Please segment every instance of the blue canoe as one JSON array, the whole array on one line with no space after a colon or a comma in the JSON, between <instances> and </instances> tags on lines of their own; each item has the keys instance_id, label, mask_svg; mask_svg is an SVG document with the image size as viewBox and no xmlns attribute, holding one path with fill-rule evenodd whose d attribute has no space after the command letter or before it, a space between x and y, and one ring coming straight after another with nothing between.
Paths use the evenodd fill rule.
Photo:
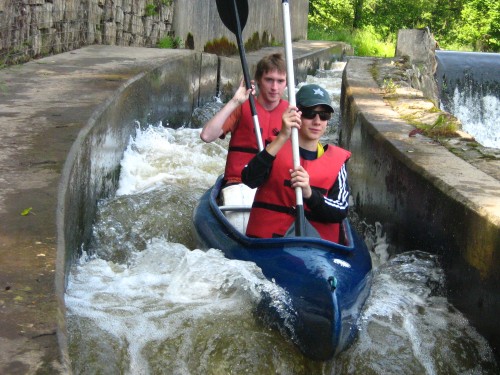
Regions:
<instances>
[{"instance_id":1,"label":"blue canoe","mask_svg":"<svg viewBox=\"0 0 500 375\"><path fill-rule=\"evenodd\" d=\"M203 249L214 248L221 250L228 258L254 262L261 268L264 275L288 292L288 317L284 317L282 308L278 311L274 311L271 299L263 299L259 311L268 323L277 327L293 341L304 355L314 360L327 360L348 347L356 337L360 312L370 291L372 263L369 252L364 242L351 227L347 219L343 221L342 229L343 245L312 237L290 237L266 239L249 238L241 233L230 224L216 202L223 181L219 178L214 186L207 191L201 198L193 213L193 223L199 246Z\"/></svg>"}]
</instances>

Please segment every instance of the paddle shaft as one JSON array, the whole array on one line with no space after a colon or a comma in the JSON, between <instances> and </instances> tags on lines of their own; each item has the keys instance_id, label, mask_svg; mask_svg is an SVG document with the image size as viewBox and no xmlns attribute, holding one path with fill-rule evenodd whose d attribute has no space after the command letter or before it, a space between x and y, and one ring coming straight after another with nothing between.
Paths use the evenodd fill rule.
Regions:
<instances>
[{"instance_id":1,"label":"paddle shaft","mask_svg":"<svg viewBox=\"0 0 500 375\"><path fill-rule=\"evenodd\" d=\"M288 99L290 105L294 106L296 105L295 94L295 82L293 66L293 60L291 38L290 15L288 0L283 0L282 3L283 19L285 43L285 52L287 71ZM305 221L302 192L301 187L295 188L296 198L296 219L295 228L296 236L303 236L305 233ZM292 128L291 134L293 161L294 169L300 166L300 159L298 133L298 128Z\"/></svg>"},{"instance_id":2,"label":"paddle shaft","mask_svg":"<svg viewBox=\"0 0 500 375\"><path fill-rule=\"evenodd\" d=\"M239 13L236 0L229 0L233 2L234 16L236 23L236 30L230 30L236 35L238 48L244 76L245 84L246 88L249 89L251 88L251 84L249 72L245 52L244 45L242 41L242 29L240 19L240 13ZM263 151L263 145L259 122L254 100L254 96L250 92L249 98L253 122L256 136L257 144L259 151Z\"/></svg>"}]
</instances>

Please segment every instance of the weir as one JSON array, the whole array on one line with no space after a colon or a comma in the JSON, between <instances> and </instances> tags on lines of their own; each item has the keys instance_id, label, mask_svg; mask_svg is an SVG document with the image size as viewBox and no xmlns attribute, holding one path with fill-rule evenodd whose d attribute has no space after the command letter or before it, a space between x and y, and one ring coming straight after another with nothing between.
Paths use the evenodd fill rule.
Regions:
<instances>
[{"instance_id":1,"label":"weir","mask_svg":"<svg viewBox=\"0 0 500 375\"><path fill-rule=\"evenodd\" d=\"M481 53L446 51L436 50L437 67L435 75L438 87L441 107L445 110L455 115L462 123L463 129L475 137L478 142L487 147L500 149L500 80L498 72L500 65L500 55L493 53Z\"/></svg>"}]
</instances>

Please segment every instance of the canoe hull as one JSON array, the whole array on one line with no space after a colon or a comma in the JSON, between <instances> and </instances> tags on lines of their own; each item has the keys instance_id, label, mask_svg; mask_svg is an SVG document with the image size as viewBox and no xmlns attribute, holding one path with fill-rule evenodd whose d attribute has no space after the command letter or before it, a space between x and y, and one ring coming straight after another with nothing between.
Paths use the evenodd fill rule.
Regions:
<instances>
[{"instance_id":1,"label":"canoe hull","mask_svg":"<svg viewBox=\"0 0 500 375\"><path fill-rule=\"evenodd\" d=\"M219 192L221 179L203 195L194 211L193 218L194 230L201 248L219 248L228 258L255 262L261 269L264 275L285 290L289 298L286 307L275 308L271 296L264 296L259 306L259 310L262 316L270 325L274 325L296 344L305 356L318 360L327 360L348 347L356 337L358 316L370 290L372 265L369 252L365 244L351 228L347 220L342 223L347 243L345 246L316 238L300 237L265 239L253 239L245 236L232 227L217 206L216 199Z\"/></svg>"}]
</instances>

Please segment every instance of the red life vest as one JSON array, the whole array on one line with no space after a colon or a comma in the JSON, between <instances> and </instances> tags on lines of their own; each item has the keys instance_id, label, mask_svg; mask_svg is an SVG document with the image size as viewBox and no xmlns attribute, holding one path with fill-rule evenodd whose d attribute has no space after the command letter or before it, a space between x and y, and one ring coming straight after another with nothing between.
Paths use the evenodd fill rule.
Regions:
<instances>
[{"instance_id":1,"label":"red life vest","mask_svg":"<svg viewBox=\"0 0 500 375\"><path fill-rule=\"evenodd\" d=\"M241 183L241 173L243 169L254 156L259 152L255 132L249 101L246 101L242 106L242 111L240 119L237 125L231 134L224 176L227 183ZM289 105L287 101L281 100L277 107L270 111L265 110L256 100L255 103L257 113L263 142L270 137L277 135L281 127L282 115L284 111Z\"/></svg>"},{"instance_id":2,"label":"red life vest","mask_svg":"<svg viewBox=\"0 0 500 375\"><path fill-rule=\"evenodd\" d=\"M292 146L289 140L278 153L274 161L271 173L267 181L258 188L248 223L246 234L253 237L268 238L284 235L295 219L295 190L291 188L289 170L293 169ZM325 196L334 184L342 166L349 158L352 153L341 148L330 145L321 157L314 160L305 160L301 158L301 165L308 171L311 187L322 189ZM328 223L309 220L323 239L338 243L340 227L339 223ZM307 214L308 208L304 203L304 210Z\"/></svg>"}]
</instances>

